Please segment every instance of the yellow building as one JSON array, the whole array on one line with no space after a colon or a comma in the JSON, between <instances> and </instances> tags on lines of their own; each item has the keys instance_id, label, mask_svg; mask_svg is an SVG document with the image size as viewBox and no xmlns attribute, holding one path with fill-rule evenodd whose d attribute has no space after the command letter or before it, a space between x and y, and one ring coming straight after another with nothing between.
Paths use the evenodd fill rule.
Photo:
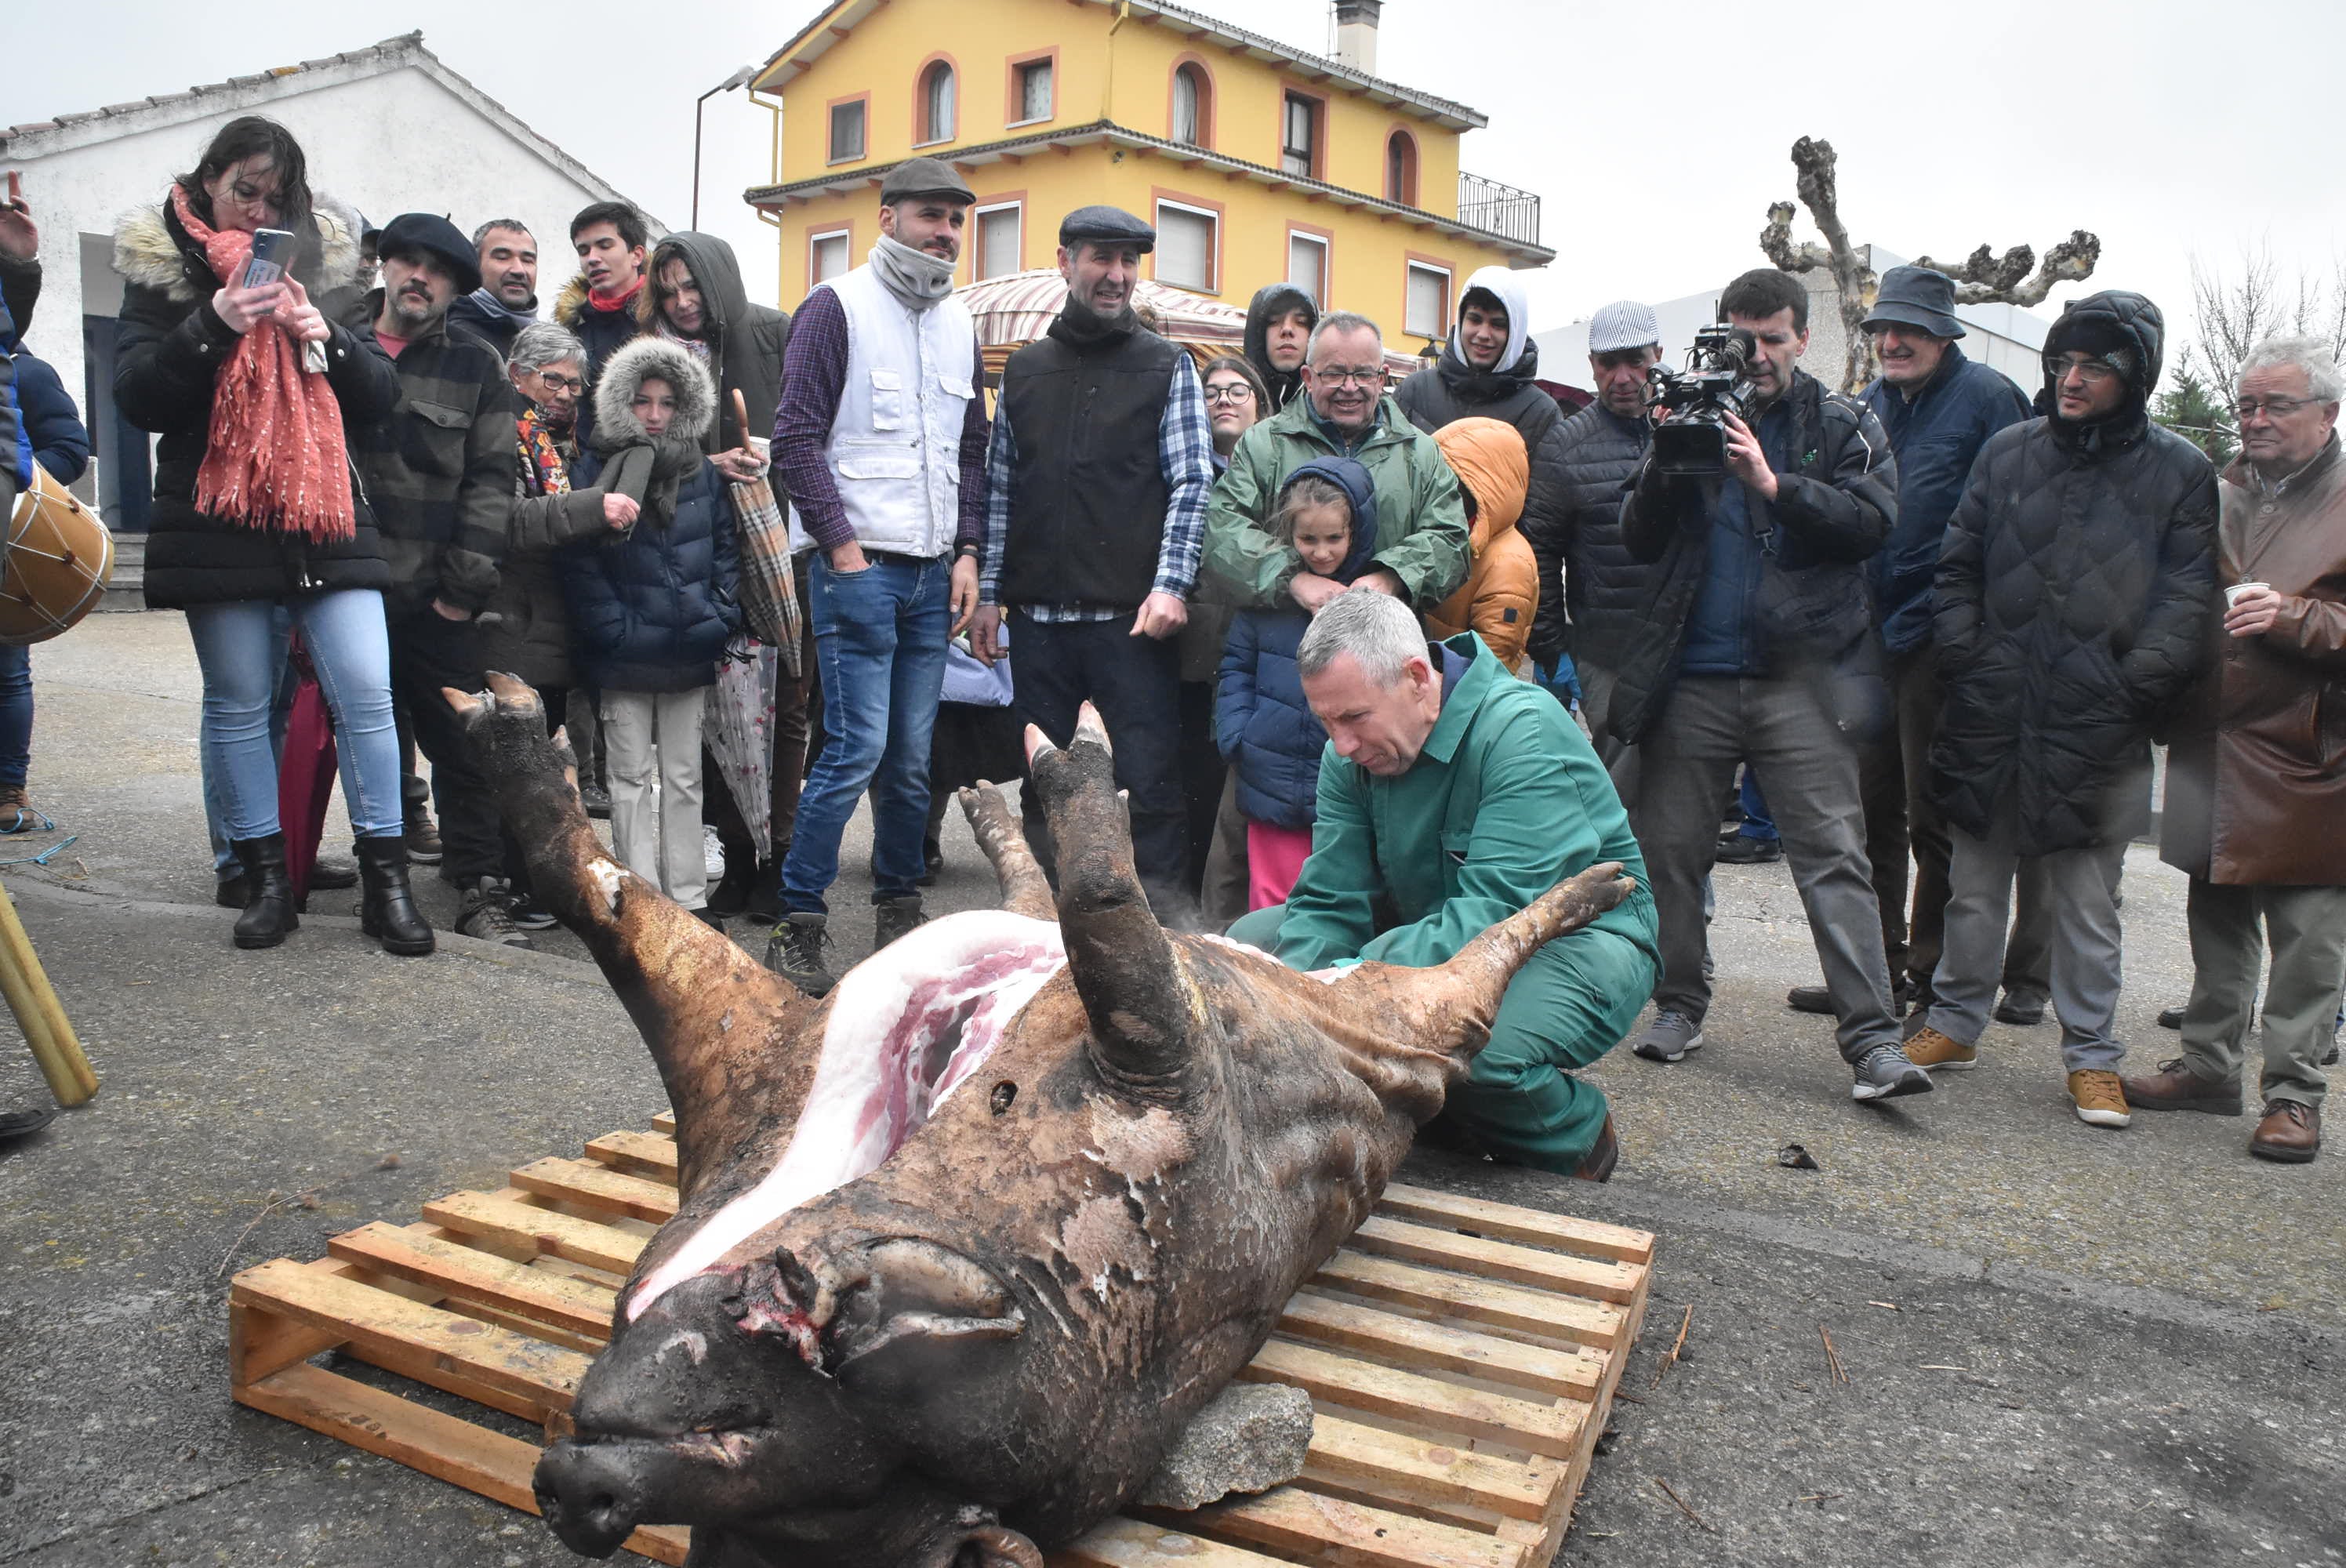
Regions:
<instances>
[{"instance_id":1,"label":"yellow building","mask_svg":"<svg viewBox=\"0 0 2346 1568\"><path fill-rule=\"evenodd\" d=\"M1538 267L1554 258L1539 242L1539 198L1459 170L1459 137L1487 119L1471 107L1382 80L1373 74L1378 0L1339 0L1341 60L1316 56L1159 0L835 0L769 60L751 83L776 116L774 182L745 195L780 231L780 297L787 301L863 260L877 235L878 187L893 164L918 154L951 161L978 195L962 264L964 283L1055 264L1057 223L1066 211L1094 201L1120 206L1156 224L1160 240L1147 264L1154 280L1245 306L1254 289L1280 279L1299 282L1323 303L1371 315L1400 353L1449 331L1456 289L1479 266Z\"/></svg>"}]
</instances>

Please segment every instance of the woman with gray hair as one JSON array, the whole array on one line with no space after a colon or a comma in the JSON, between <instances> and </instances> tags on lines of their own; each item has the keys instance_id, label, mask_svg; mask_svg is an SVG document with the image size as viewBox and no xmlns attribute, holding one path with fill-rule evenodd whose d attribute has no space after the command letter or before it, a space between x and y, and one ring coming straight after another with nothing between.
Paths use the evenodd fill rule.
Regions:
<instances>
[{"instance_id":1,"label":"woman with gray hair","mask_svg":"<svg viewBox=\"0 0 2346 1568\"><path fill-rule=\"evenodd\" d=\"M560 724L577 676L573 661L571 626L554 555L562 547L633 524L638 503L622 494L571 489L568 468L576 456L575 421L584 385L586 351L573 332L556 322L536 322L520 331L507 361L508 375L524 406L516 421L516 494L495 602L481 619L480 642L484 667L515 675L539 690L550 727ZM550 927L554 919L530 895L523 859L508 833L505 860L512 898L504 913L511 925L526 930Z\"/></svg>"}]
</instances>

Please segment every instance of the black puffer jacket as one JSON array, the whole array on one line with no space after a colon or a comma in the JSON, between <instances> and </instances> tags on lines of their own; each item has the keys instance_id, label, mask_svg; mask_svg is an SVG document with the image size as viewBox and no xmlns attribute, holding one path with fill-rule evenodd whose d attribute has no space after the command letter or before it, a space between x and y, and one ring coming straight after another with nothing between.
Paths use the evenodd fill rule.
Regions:
<instances>
[{"instance_id":1,"label":"black puffer jacket","mask_svg":"<svg viewBox=\"0 0 2346 1568\"><path fill-rule=\"evenodd\" d=\"M1518 526L1540 559L1541 539L1559 537L1569 499L1564 439L1565 412L1553 396L1536 385L1537 349L1527 337L1515 363L1503 372L1475 372L1457 357L1455 334L1438 363L1408 376L1392 395L1413 423L1430 434L1462 418L1487 417L1511 424L1524 439L1529 460L1529 489ZM1552 652L1562 642L1563 600L1551 596L1557 585L1544 562L1531 640L1532 653Z\"/></svg>"},{"instance_id":2,"label":"black puffer jacket","mask_svg":"<svg viewBox=\"0 0 2346 1568\"><path fill-rule=\"evenodd\" d=\"M1934 631L1945 697L1931 759L1934 797L1951 823L1977 837L2011 826L2023 856L2124 840L2148 827L2151 728L2194 679L2214 598L2214 534L2219 501L2212 467L2197 447L2147 420L2144 409L2160 372L2164 321L2142 296L2112 290L2072 304L2046 339L2047 354L2107 341L2114 331L2132 350L2135 380L2127 402L2110 418L2085 425L2052 417L2005 428L1987 442L1951 521L1935 582Z\"/></svg>"},{"instance_id":3,"label":"black puffer jacket","mask_svg":"<svg viewBox=\"0 0 2346 1568\"><path fill-rule=\"evenodd\" d=\"M1876 672L1880 663L1864 565L1887 538L1896 515L1896 467L1879 423L1870 412L1796 368L1787 398L1794 426L1790 450L1799 455L1790 472L1778 470L1779 494L1773 504L1749 503L1753 515L1770 524L1771 536L1763 547L1754 636L1770 676L1800 669L1861 670L1870 655ZM1703 585L1714 529L1710 511L1720 482L1667 479L1647 460L1622 506L1622 538L1633 559L1658 566L1661 575L1647 618L1650 628L1626 653L1607 727L1617 739L1634 744L1661 714L1675 686L1689 614ZM1843 727L1863 728L1882 715L1856 713L1836 701Z\"/></svg>"},{"instance_id":4,"label":"black puffer jacket","mask_svg":"<svg viewBox=\"0 0 2346 1568\"><path fill-rule=\"evenodd\" d=\"M744 432L734 417L730 394L740 391L746 407L748 433L769 437L773 430L790 318L784 311L749 301L735 253L728 243L713 235L681 230L660 240L651 254L651 282L639 299L645 309L647 327L658 330L651 318L660 270L671 257L681 257L700 291L707 318L701 336L711 347L708 363L719 392L717 417L703 443L710 453L741 447Z\"/></svg>"},{"instance_id":5,"label":"black puffer jacket","mask_svg":"<svg viewBox=\"0 0 2346 1568\"><path fill-rule=\"evenodd\" d=\"M1638 561L1628 549L1621 530L1622 498L1650 443L1650 426L1646 418L1622 419L1595 402L1565 420L1559 433L1565 487L1565 505L1553 533L1545 535L1524 524L1540 572L1541 611L1534 625L1532 652L1548 661L1560 650L1609 670L1620 668L1632 645L1649 635L1648 614L1664 575L1658 566ZM1560 603L1568 608L1569 619L1547 608Z\"/></svg>"},{"instance_id":6,"label":"black puffer jacket","mask_svg":"<svg viewBox=\"0 0 2346 1568\"><path fill-rule=\"evenodd\" d=\"M113 263L126 282L113 390L117 407L132 425L158 434L145 581L146 602L158 608L284 596L320 589L388 588L391 577L373 516L363 495L354 495L355 533L349 540L318 543L198 512L192 495L206 451L215 380L238 340L209 303L220 283L167 203L133 211L116 229ZM399 395L393 364L368 331L342 324L352 313L360 262L355 227L321 207L291 269L330 322L327 378L341 407L346 438L393 411Z\"/></svg>"}]
</instances>

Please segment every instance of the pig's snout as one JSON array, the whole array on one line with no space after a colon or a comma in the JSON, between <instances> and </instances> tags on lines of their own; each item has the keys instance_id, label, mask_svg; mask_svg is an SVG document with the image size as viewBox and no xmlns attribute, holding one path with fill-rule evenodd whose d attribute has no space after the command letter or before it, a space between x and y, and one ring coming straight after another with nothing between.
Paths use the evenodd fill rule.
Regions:
<instances>
[{"instance_id":1,"label":"pig's snout","mask_svg":"<svg viewBox=\"0 0 2346 1568\"><path fill-rule=\"evenodd\" d=\"M639 1473L628 1456L607 1446L563 1441L547 1449L536 1468L533 1485L540 1512L564 1543L584 1556L608 1558L633 1532L641 1511Z\"/></svg>"}]
</instances>

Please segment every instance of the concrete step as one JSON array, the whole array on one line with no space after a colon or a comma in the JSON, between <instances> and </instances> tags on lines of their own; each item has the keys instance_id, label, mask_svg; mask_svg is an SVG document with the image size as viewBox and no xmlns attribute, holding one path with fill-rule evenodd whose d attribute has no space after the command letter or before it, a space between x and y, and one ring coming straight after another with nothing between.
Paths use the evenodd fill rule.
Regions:
<instances>
[{"instance_id":1,"label":"concrete step","mask_svg":"<svg viewBox=\"0 0 2346 1568\"><path fill-rule=\"evenodd\" d=\"M107 593L97 606L98 613L142 611L147 607L144 594L144 568L148 537L146 533L117 532L114 534L115 561Z\"/></svg>"}]
</instances>

